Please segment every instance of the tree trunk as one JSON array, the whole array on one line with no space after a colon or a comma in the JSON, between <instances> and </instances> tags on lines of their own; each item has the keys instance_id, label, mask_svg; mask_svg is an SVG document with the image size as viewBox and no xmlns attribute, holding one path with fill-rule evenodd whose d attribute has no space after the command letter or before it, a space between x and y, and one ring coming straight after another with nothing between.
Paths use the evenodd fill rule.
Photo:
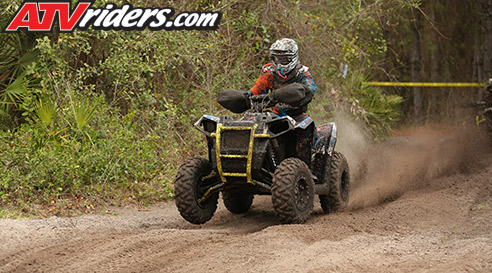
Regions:
<instances>
[{"instance_id":1,"label":"tree trunk","mask_svg":"<svg viewBox=\"0 0 492 273\"><path fill-rule=\"evenodd\" d=\"M481 12L483 13L482 17L483 27L483 42L484 40L483 49L483 71L484 75L483 80L485 80L492 77L492 0L488 0L488 3L482 4L482 8Z\"/></svg>"},{"instance_id":2,"label":"tree trunk","mask_svg":"<svg viewBox=\"0 0 492 273\"><path fill-rule=\"evenodd\" d=\"M418 28L419 20L419 11L415 9L415 19L412 25L412 46L410 59L411 73L411 82L420 82L420 66L421 58L420 39L419 26ZM412 87L413 94L414 114L415 124L419 125L423 123L423 119L422 110L423 106L422 97L422 87Z\"/></svg>"},{"instance_id":3,"label":"tree trunk","mask_svg":"<svg viewBox=\"0 0 492 273\"><path fill-rule=\"evenodd\" d=\"M430 78L431 82L435 82L442 81L443 75L439 73L439 63L438 59L439 47L439 35L441 35L433 26L430 30L431 32L429 36L430 44ZM426 120L434 118L432 117L439 118L439 113L441 113L439 105L442 100L440 95L445 95L442 92L441 88L432 88L430 91L432 92L430 98L427 102ZM428 6L430 7L429 14L429 19L432 23L437 25L435 11L436 1L430 1Z\"/></svg>"}]
</instances>

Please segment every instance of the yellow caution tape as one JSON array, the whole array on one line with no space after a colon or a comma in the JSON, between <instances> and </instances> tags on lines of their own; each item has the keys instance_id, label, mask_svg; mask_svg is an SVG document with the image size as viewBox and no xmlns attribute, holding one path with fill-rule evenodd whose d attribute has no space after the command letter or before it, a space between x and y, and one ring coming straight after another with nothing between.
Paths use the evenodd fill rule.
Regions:
<instances>
[{"instance_id":1,"label":"yellow caution tape","mask_svg":"<svg viewBox=\"0 0 492 273\"><path fill-rule=\"evenodd\" d=\"M482 87L486 85L483 83L440 83L420 82L363 82L363 84L373 86L392 86L413 87Z\"/></svg>"}]
</instances>

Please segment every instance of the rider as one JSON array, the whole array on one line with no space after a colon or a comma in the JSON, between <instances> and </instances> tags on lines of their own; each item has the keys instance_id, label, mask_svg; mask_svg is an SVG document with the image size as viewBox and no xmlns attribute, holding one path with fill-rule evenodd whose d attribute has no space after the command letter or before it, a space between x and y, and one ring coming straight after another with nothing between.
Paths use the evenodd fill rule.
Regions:
<instances>
[{"instance_id":1,"label":"rider","mask_svg":"<svg viewBox=\"0 0 492 273\"><path fill-rule=\"evenodd\" d=\"M487 96L483 101L488 107L492 107L492 78L490 78L485 85L485 88L488 92Z\"/></svg>"},{"instance_id":2,"label":"rider","mask_svg":"<svg viewBox=\"0 0 492 273\"><path fill-rule=\"evenodd\" d=\"M299 104L295 106L279 103L270 110L280 117L288 115L298 122L302 121L309 117L306 113L308 104L316 92L317 88L307 66L301 65L298 59L298 48L297 44L293 39L285 38L276 41L270 46L270 59L273 61L263 66L263 73L257 80L254 86L247 92L253 95L266 94L270 91L278 90L280 93L282 88L294 83L300 84L305 88L304 92L305 96ZM310 130L302 130L297 133L297 141L295 149L290 151L290 156L294 156L294 154L309 165L311 161L311 149L313 141L317 134L314 128ZM314 122L310 126L314 126Z\"/></svg>"},{"instance_id":3,"label":"rider","mask_svg":"<svg viewBox=\"0 0 492 273\"><path fill-rule=\"evenodd\" d=\"M288 115L294 117L304 114L307 110L307 103L312 99L317 89L308 67L301 65L298 59L298 48L297 43L292 39L285 38L275 41L270 48L270 59L273 61L263 66L263 73L257 80L254 86L249 91L249 93L255 95L262 94L266 94L271 90L278 89L292 83L301 83L307 90L311 91L308 95L310 96L302 106L294 107L285 105L280 107L273 107L271 110L280 117Z\"/></svg>"},{"instance_id":4,"label":"rider","mask_svg":"<svg viewBox=\"0 0 492 273\"><path fill-rule=\"evenodd\" d=\"M490 131L491 129L492 131L492 78L490 78L485 85L485 88L488 92L487 96L482 101L485 105L486 109L485 109L483 114L488 121Z\"/></svg>"}]
</instances>

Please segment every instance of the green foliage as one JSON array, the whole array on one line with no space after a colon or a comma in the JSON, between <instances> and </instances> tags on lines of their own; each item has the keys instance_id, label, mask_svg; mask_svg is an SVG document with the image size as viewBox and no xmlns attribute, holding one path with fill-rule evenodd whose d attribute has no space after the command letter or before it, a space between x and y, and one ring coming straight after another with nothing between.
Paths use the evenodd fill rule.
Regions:
<instances>
[{"instance_id":1,"label":"green foliage","mask_svg":"<svg viewBox=\"0 0 492 273\"><path fill-rule=\"evenodd\" d=\"M26 70L28 66L37 60L37 51L33 50L36 34L14 33L0 33L0 129L12 129L20 123L22 111L20 108L26 98L30 96L31 88L35 86L37 82L26 74ZM3 28L17 9L21 1L7 1L0 1L2 8L0 11L0 27Z\"/></svg>"},{"instance_id":2,"label":"green foliage","mask_svg":"<svg viewBox=\"0 0 492 273\"><path fill-rule=\"evenodd\" d=\"M355 118L364 121L370 134L377 140L383 139L389 136L393 127L400 119L401 112L400 108L403 101L401 96L384 93L382 89L364 84L370 77L357 70L356 72L350 73L343 83L341 90L344 96L350 104L349 110Z\"/></svg>"},{"instance_id":3,"label":"green foliage","mask_svg":"<svg viewBox=\"0 0 492 273\"><path fill-rule=\"evenodd\" d=\"M35 110L36 115L39 120L42 127L47 129L53 127L53 123L55 118L56 111L55 106L50 100L46 99L45 100L41 99L37 105L37 106Z\"/></svg>"},{"instance_id":4,"label":"green foliage","mask_svg":"<svg viewBox=\"0 0 492 273\"><path fill-rule=\"evenodd\" d=\"M72 95L69 95L70 101L70 107L72 111L73 117L75 121L75 125L70 123L71 127L75 130L77 134L87 136L92 143L92 139L85 129L89 126L89 123L92 119L96 111L100 104L100 99L93 102L90 102L88 98L84 99L82 98L75 100L72 97Z\"/></svg>"},{"instance_id":5,"label":"green foliage","mask_svg":"<svg viewBox=\"0 0 492 273\"><path fill-rule=\"evenodd\" d=\"M27 90L27 85L23 76L22 75L18 77L4 88L2 94L0 94L0 99L6 106L13 105L17 105L18 102L23 100L23 98L27 95L28 89ZM7 106L6 109L8 109Z\"/></svg>"},{"instance_id":6,"label":"green foliage","mask_svg":"<svg viewBox=\"0 0 492 273\"><path fill-rule=\"evenodd\" d=\"M106 120L105 132L91 131L95 144L87 142L80 142L75 139L63 141L59 144L55 142L47 142L43 147L35 147L34 138L43 136L38 129L27 124L21 126L15 134L4 132L0 137L0 151L4 156L0 162L4 174L0 180L0 192L2 204L14 204L20 199L27 203L23 210L31 210L32 203L42 205L46 207L56 207L56 203L64 199L75 199L83 197L95 204L102 202L126 202L130 200L141 202L147 202L153 200L164 200L171 197L169 185L169 180L165 181L159 180L173 170L169 167L161 164L168 155L160 138L150 136L139 139L133 139L139 129L133 126L130 119L124 119L118 122Z\"/></svg>"},{"instance_id":7,"label":"green foliage","mask_svg":"<svg viewBox=\"0 0 492 273\"><path fill-rule=\"evenodd\" d=\"M367 86L363 86L360 93L358 101L360 101L360 105L365 111L361 111L360 115L364 120L375 137L385 137L390 135L393 126L400 119L400 111L399 107L403 100L402 96L394 95L384 95L381 90L378 88Z\"/></svg>"}]
</instances>

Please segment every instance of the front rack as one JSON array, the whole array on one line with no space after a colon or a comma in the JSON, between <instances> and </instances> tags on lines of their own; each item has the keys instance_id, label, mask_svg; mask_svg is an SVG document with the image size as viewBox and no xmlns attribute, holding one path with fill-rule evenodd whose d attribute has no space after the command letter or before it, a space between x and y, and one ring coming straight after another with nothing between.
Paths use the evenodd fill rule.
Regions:
<instances>
[{"instance_id":1,"label":"front rack","mask_svg":"<svg viewBox=\"0 0 492 273\"><path fill-rule=\"evenodd\" d=\"M211 137L215 137L216 141L216 156L217 170L220 177L223 183L227 183L227 177L245 177L248 183L254 184L252 177L252 162L254 142L254 138L268 138L271 136L268 134L256 134L257 124L253 124L253 126L225 126L221 123L217 124L216 132L211 134ZM221 138L222 132L227 131L236 131L238 130L250 131L249 141L247 154L221 154ZM242 159L246 160L246 173L236 172L224 172L222 166L222 158L229 158Z\"/></svg>"}]
</instances>

